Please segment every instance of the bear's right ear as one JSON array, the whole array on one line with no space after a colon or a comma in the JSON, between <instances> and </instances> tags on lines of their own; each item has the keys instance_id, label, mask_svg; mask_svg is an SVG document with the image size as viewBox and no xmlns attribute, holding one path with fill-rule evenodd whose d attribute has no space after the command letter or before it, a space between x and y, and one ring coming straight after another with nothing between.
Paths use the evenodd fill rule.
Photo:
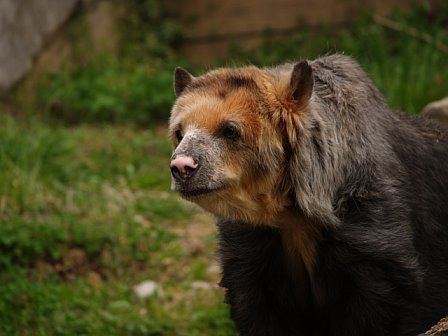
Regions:
<instances>
[{"instance_id":1,"label":"bear's right ear","mask_svg":"<svg viewBox=\"0 0 448 336\"><path fill-rule=\"evenodd\" d=\"M194 80L194 76L189 73L188 71L181 67L176 67L174 72L174 76L173 80L174 84L174 90L176 97L179 97L181 94L190 83Z\"/></svg>"},{"instance_id":2,"label":"bear's right ear","mask_svg":"<svg viewBox=\"0 0 448 336\"><path fill-rule=\"evenodd\" d=\"M300 61L294 65L291 76L290 83L290 90L291 94L290 98L297 104L302 106L306 105L311 97L314 85L313 72L311 67L307 61Z\"/></svg>"}]
</instances>

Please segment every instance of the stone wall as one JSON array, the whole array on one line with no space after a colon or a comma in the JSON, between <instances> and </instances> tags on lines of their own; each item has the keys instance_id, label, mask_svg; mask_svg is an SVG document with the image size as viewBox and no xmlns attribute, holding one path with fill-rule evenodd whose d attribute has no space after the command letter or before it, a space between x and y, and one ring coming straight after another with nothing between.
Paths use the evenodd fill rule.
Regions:
<instances>
[{"instance_id":1,"label":"stone wall","mask_svg":"<svg viewBox=\"0 0 448 336\"><path fill-rule=\"evenodd\" d=\"M74 10L79 0L3 0L0 3L0 91L5 91L9 89L29 71L33 64L33 60L41 50L47 38L59 28L64 23Z\"/></svg>"}]
</instances>

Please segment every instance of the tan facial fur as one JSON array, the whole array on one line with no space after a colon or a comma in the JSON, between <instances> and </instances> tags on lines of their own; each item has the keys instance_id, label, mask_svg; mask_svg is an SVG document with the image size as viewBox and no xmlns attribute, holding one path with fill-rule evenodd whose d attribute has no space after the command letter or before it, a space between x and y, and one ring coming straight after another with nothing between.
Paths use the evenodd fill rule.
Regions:
<instances>
[{"instance_id":1,"label":"tan facial fur","mask_svg":"<svg viewBox=\"0 0 448 336\"><path fill-rule=\"evenodd\" d=\"M180 130L188 137L190 130L199 130L208 136L210 147L219 146L221 150L220 159L210 164L223 173L221 178L224 182L224 187L217 191L189 199L207 210L221 217L247 221L251 223L273 225L273 218L288 205L287 194L280 188L285 172L284 151L281 131L271 116L269 101L265 96L265 87L269 86L267 75L260 69L251 67L242 69L214 71L194 80L179 97L173 108L170 123L170 133L175 149L178 145L175 131ZM233 143L220 136L220 128L229 122L236 126L240 132L239 139Z\"/></svg>"}]
</instances>

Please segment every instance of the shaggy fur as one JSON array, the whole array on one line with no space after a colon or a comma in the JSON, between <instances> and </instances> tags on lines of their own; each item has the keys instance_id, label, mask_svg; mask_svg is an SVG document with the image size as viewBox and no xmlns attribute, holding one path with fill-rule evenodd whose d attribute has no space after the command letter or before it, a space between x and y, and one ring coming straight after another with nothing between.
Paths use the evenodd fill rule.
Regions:
<instances>
[{"instance_id":1,"label":"shaggy fur","mask_svg":"<svg viewBox=\"0 0 448 336\"><path fill-rule=\"evenodd\" d=\"M226 297L240 335L414 335L424 331L448 313L448 136L446 131L424 119L391 111L380 93L355 61L345 56L334 55L315 60L268 69L249 68L220 70L195 78L179 69L175 87L179 97L173 109L170 125L172 137L181 128L185 130L183 139L173 139L175 150L173 155L190 155L204 167L187 183L177 182L173 184L184 196L217 215L223 276L221 286L227 289ZM220 137L223 125L230 121L238 124L241 135L238 142ZM197 185L212 192L196 197L189 193ZM198 137L208 141L198 142Z\"/></svg>"}]
</instances>

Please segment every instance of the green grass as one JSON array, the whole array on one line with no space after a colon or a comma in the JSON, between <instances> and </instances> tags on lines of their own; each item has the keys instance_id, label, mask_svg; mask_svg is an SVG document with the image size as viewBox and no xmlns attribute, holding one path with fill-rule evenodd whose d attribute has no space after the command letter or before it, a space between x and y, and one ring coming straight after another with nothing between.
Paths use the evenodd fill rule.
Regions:
<instances>
[{"instance_id":1,"label":"green grass","mask_svg":"<svg viewBox=\"0 0 448 336\"><path fill-rule=\"evenodd\" d=\"M166 166L171 152L163 129L139 130L131 127L87 126L72 128L60 126L52 127L36 120L27 124L21 123L10 117L2 116L0 122L0 282L0 334L9 335L20 334L43 335L53 334L194 335L233 335L233 330L220 292L216 287L217 275L206 270L214 259L214 244L213 225L208 217L204 218L197 209L181 201L169 191L169 171ZM159 296L146 301L137 300L131 289L134 285L146 279L157 281L163 290ZM189 246L189 226L196 227L201 238L194 249ZM210 290L198 290L190 287L193 280L207 281L212 285Z\"/></svg>"},{"instance_id":2,"label":"green grass","mask_svg":"<svg viewBox=\"0 0 448 336\"><path fill-rule=\"evenodd\" d=\"M172 91L172 70L175 65L167 65L163 66L153 64L135 63L126 64L115 59L111 58L105 61L102 56L101 59L87 64L76 69L49 77L40 88L38 94L38 102L47 117L71 123L87 122L92 123L104 122L111 123L131 122L145 124L165 117L171 106L174 95Z\"/></svg>"}]
</instances>

